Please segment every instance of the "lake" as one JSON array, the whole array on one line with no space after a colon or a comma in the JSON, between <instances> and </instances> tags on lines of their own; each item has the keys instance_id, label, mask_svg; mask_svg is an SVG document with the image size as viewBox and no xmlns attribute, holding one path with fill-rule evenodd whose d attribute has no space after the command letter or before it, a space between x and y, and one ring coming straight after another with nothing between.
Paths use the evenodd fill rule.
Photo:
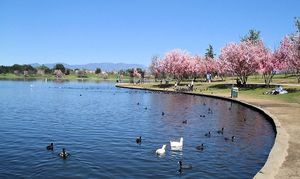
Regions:
<instances>
[{"instance_id":1,"label":"lake","mask_svg":"<svg viewBox=\"0 0 300 179\"><path fill-rule=\"evenodd\" d=\"M0 81L0 162L0 178L151 178L252 178L263 166L273 145L276 135L270 122L261 114L240 104L212 98L188 95L116 88L112 82L63 82L23 81ZM183 152L170 151L169 140L179 140L180 136L184 138ZM192 169L178 173L180 159L184 164L192 164ZM62 149L66 148L71 155L65 161L57 155ZM167 144L166 154L160 157L155 154L156 149L161 148L163 144ZM50 142L54 142L54 151L47 151L46 147ZM199 151L195 147L203 143L205 147L203 151ZM142 141L140 145L135 142L137 136L142 136ZM224 133L220 135L216 132L224 126ZM225 141L225 137L231 138L232 135L237 139ZM210 138L204 135L210 131ZM187 120L187 124L182 124L183 120Z\"/></svg>"}]
</instances>

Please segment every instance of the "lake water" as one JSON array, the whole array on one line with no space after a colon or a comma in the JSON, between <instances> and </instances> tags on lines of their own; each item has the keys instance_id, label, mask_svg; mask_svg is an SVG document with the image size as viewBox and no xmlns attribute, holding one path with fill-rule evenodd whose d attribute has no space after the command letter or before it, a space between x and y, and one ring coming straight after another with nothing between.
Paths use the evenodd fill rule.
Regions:
<instances>
[{"instance_id":1,"label":"lake water","mask_svg":"<svg viewBox=\"0 0 300 179\"><path fill-rule=\"evenodd\" d=\"M0 178L122 178L252 178L263 166L274 143L275 134L271 124L261 114L236 103L204 97L177 94L173 94L116 88L113 83L103 82L99 83L89 82L50 82L46 83L42 81L0 81ZM169 140L184 137L184 145L182 153L170 151ZM164 144L168 144L166 154L159 158L155 153L156 149L160 148ZM178 161L192 165L192 170L184 170L180 175ZM71 155L68 159L64 160L57 156L64 147ZM46 147L50 142L54 142L54 151L47 151ZM204 151L198 151L195 147L203 142L205 147ZM225 141L223 137L229 137L236 136L235 142ZM142 145L136 144L135 140L137 136L142 136ZM215 132L223 127L225 128L223 135ZM204 136L207 131L211 131L211 137ZM187 120L187 124L183 124L182 120ZM208 113L210 108L213 113ZM165 115L161 116L163 110Z\"/></svg>"}]
</instances>

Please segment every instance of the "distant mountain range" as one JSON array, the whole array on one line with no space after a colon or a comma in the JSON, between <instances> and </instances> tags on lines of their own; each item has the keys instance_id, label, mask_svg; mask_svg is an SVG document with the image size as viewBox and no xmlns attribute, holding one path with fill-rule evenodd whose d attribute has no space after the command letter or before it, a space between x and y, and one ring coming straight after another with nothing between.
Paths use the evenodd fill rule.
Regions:
<instances>
[{"instance_id":1,"label":"distant mountain range","mask_svg":"<svg viewBox=\"0 0 300 179\"><path fill-rule=\"evenodd\" d=\"M66 67L64 68L75 69L83 69L92 70L96 70L96 68L100 68L103 71L115 71L124 70L132 68L139 68L146 69L147 67L143 65L139 64L134 64L116 63L91 63L80 65L71 65L63 63L62 64ZM58 63L44 64L34 63L29 65L36 67L43 65L47 66L48 68L52 68Z\"/></svg>"}]
</instances>

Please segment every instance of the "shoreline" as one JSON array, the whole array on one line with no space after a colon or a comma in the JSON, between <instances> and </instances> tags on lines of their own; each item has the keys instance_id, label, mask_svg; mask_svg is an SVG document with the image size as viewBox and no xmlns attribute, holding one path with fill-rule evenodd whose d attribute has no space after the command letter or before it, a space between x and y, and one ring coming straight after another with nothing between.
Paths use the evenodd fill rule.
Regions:
<instances>
[{"instance_id":1,"label":"shoreline","mask_svg":"<svg viewBox=\"0 0 300 179\"><path fill-rule=\"evenodd\" d=\"M300 173L298 176L297 168L298 162L292 169L289 164L285 165L286 162L291 162L287 160L290 157L291 153L288 152L290 148L290 142L291 137L285 126L281 123L284 118L280 118L281 114L275 114L271 108L274 106L276 112L276 106L279 101L269 101L261 99L261 100L243 98L245 99L237 98L234 99L227 96L209 94L205 94L190 92L177 92L172 89L162 89L156 88L146 87L124 83L116 84L116 87L132 89L147 90L165 92L169 92L180 93L188 95L204 96L209 97L235 102L244 105L257 111L266 117L266 119L270 121L276 134L274 144L264 165L260 170L254 177L258 179L263 178L288 178L293 177L297 178L300 177ZM295 156L292 155L292 159L298 158L296 153Z\"/></svg>"},{"instance_id":2,"label":"shoreline","mask_svg":"<svg viewBox=\"0 0 300 179\"><path fill-rule=\"evenodd\" d=\"M51 81L115 81L113 82L117 81L114 79L110 79L110 78L106 79L102 79L98 78L100 79L92 78L57 78L59 79L55 78L38 77L27 77L21 78L23 77L17 78L4 78L0 77L0 81L46 81L44 80Z\"/></svg>"}]
</instances>

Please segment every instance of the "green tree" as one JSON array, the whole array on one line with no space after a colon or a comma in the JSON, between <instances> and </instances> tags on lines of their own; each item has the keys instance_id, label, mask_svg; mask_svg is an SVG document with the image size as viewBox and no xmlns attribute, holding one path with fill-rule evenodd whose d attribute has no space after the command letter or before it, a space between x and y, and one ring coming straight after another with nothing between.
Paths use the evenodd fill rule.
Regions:
<instances>
[{"instance_id":1,"label":"green tree","mask_svg":"<svg viewBox=\"0 0 300 179\"><path fill-rule=\"evenodd\" d=\"M70 71L72 71L70 69L66 69L66 70L65 74L68 75L70 75Z\"/></svg>"},{"instance_id":2,"label":"green tree","mask_svg":"<svg viewBox=\"0 0 300 179\"><path fill-rule=\"evenodd\" d=\"M11 70L12 72L17 71L22 72L24 70L22 65L16 64L14 64L11 68Z\"/></svg>"},{"instance_id":3,"label":"green tree","mask_svg":"<svg viewBox=\"0 0 300 179\"><path fill-rule=\"evenodd\" d=\"M210 43L208 49L206 49L205 57L209 57L213 59L216 54L214 54L212 45Z\"/></svg>"},{"instance_id":4,"label":"green tree","mask_svg":"<svg viewBox=\"0 0 300 179\"><path fill-rule=\"evenodd\" d=\"M127 69L126 72L129 76L130 78L130 83L134 83L134 79L133 81L134 77L134 74L133 76L134 72L134 69Z\"/></svg>"},{"instance_id":5,"label":"green tree","mask_svg":"<svg viewBox=\"0 0 300 179\"><path fill-rule=\"evenodd\" d=\"M258 31L254 29L250 29L248 33L249 34L246 34L243 38L242 36L241 41L248 41L248 40L254 43L256 43L261 40L260 35L260 31Z\"/></svg>"},{"instance_id":6,"label":"green tree","mask_svg":"<svg viewBox=\"0 0 300 179\"><path fill-rule=\"evenodd\" d=\"M0 74L3 74L1 73L5 74L10 72L11 71L11 67L7 66L2 66L4 65L0 66Z\"/></svg>"},{"instance_id":7,"label":"green tree","mask_svg":"<svg viewBox=\"0 0 300 179\"><path fill-rule=\"evenodd\" d=\"M38 69L43 70L44 70L45 74L50 74L51 72L51 68L50 70L47 66L43 65L41 66L39 66Z\"/></svg>"},{"instance_id":8,"label":"green tree","mask_svg":"<svg viewBox=\"0 0 300 179\"><path fill-rule=\"evenodd\" d=\"M300 33L300 21L299 17L295 17L295 25L297 28L297 32Z\"/></svg>"},{"instance_id":9,"label":"green tree","mask_svg":"<svg viewBox=\"0 0 300 179\"><path fill-rule=\"evenodd\" d=\"M66 71L66 70L63 64L59 63L60 64L56 64L54 67L54 70L61 70L62 73L65 73Z\"/></svg>"},{"instance_id":10,"label":"green tree","mask_svg":"<svg viewBox=\"0 0 300 179\"><path fill-rule=\"evenodd\" d=\"M31 74L35 74L37 71L38 70L30 65L23 65L23 70L27 71Z\"/></svg>"},{"instance_id":11,"label":"green tree","mask_svg":"<svg viewBox=\"0 0 300 179\"><path fill-rule=\"evenodd\" d=\"M99 74L103 71L99 68L96 68L95 73L95 74Z\"/></svg>"}]
</instances>

